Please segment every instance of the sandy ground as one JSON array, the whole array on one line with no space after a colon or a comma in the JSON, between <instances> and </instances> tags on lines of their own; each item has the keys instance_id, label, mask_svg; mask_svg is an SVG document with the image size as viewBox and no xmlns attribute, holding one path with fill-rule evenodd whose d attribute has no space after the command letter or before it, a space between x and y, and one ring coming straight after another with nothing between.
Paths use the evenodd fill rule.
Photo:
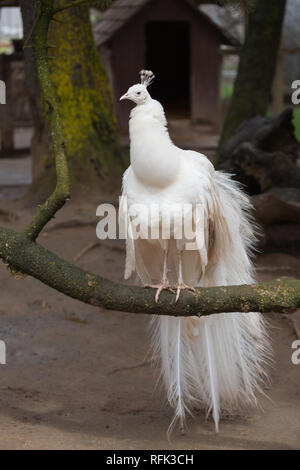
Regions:
<instances>
[{"instance_id":1,"label":"sandy ground","mask_svg":"<svg viewBox=\"0 0 300 470\"><path fill-rule=\"evenodd\" d=\"M23 280L15 280L4 266L0 263L0 339L5 341L7 349L7 365L0 365L0 449L300 449L300 367L291 363L291 344L297 338L289 320L272 314L268 315L276 362L271 373L271 385L264 388L268 397L260 397L258 408L222 420L219 435L215 434L212 420L206 421L203 412L197 412L194 419L189 419L187 435L181 436L175 432L170 443L165 436L171 416L170 408L165 405L159 392L154 390L156 378L153 368L147 362L143 365L148 349L148 316L107 311L72 300L29 277ZM40 243L70 260L84 247L95 239L95 204L79 207L74 202L63 209L49 227L64 221L83 220L94 225L52 230L40 236ZM107 242L87 253L77 263L84 268L117 281L123 281L124 252L114 249L121 242ZM288 255L268 254L257 258L260 280L266 280L283 275L300 277L299 260ZM0 217L0 224L21 229L33 213L18 209L19 219L12 223ZM7 202L5 208L16 207L12 202ZM294 316L300 322L300 316L297 312Z\"/></svg>"}]
</instances>

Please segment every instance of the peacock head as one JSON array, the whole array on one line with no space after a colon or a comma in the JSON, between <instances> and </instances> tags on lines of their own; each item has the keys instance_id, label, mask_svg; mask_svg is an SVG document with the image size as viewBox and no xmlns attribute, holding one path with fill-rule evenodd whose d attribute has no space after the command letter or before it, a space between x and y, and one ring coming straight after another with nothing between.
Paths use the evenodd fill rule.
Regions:
<instances>
[{"instance_id":1,"label":"peacock head","mask_svg":"<svg viewBox=\"0 0 300 470\"><path fill-rule=\"evenodd\" d=\"M121 100L127 99L132 101L138 105L145 104L145 103L149 97L150 96L145 86L141 84L138 84L131 86L128 90L120 99Z\"/></svg>"},{"instance_id":2,"label":"peacock head","mask_svg":"<svg viewBox=\"0 0 300 470\"><path fill-rule=\"evenodd\" d=\"M146 104L147 100L151 99L150 95L147 90L147 88L152 82L155 76L154 76L153 72L146 70L140 70L141 83L131 86L125 94L121 96L120 101L125 99L130 100L139 105Z\"/></svg>"}]
</instances>

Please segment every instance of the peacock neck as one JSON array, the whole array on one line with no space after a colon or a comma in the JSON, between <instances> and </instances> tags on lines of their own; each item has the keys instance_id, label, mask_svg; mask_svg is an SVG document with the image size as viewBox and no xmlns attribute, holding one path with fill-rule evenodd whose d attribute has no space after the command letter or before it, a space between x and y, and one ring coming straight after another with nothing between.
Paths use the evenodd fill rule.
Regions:
<instances>
[{"instance_id":1,"label":"peacock neck","mask_svg":"<svg viewBox=\"0 0 300 470\"><path fill-rule=\"evenodd\" d=\"M130 151L131 165L136 177L144 184L161 188L170 185L176 178L178 173L180 160L180 151L173 143L170 138L166 126L166 122L164 114L158 107L152 103L148 103L143 106L138 106L132 111L130 122Z\"/></svg>"}]
</instances>

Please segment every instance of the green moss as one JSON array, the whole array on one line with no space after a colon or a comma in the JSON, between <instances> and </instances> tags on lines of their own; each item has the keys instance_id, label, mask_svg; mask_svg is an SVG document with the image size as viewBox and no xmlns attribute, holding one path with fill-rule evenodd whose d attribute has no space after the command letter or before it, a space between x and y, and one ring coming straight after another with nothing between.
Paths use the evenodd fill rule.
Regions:
<instances>
[{"instance_id":1,"label":"green moss","mask_svg":"<svg viewBox=\"0 0 300 470\"><path fill-rule=\"evenodd\" d=\"M58 19L64 21L63 24L55 22L51 23L48 39L49 44L56 46L50 51L54 57L49 63L51 74L51 78L57 94L59 110L65 138L65 144L72 184L78 181L99 184L99 178L108 178L113 166L118 171L122 170L124 166L122 153L119 141L117 125L113 110L112 95L106 71L100 60L93 38L87 7L79 7L69 9L58 15ZM60 0L57 6L64 6L68 1ZM116 177L113 173L112 178Z\"/></svg>"}]
</instances>

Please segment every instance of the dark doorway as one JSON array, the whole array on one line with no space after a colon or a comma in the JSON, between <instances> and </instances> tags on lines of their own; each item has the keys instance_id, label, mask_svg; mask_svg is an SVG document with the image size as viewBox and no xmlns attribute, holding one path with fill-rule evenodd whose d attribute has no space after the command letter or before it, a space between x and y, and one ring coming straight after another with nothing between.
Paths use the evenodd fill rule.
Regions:
<instances>
[{"instance_id":1,"label":"dark doorway","mask_svg":"<svg viewBox=\"0 0 300 470\"><path fill-rule=\"evenodd\" d=\"M163 105L169 116L176 118L188 117L190 110L190 52L189 23L182 21L158 21L146 23L146 68L152 70L157 77L154 81L149 91L153 98L158 99Z\"/></svg>"}]
</instances>

